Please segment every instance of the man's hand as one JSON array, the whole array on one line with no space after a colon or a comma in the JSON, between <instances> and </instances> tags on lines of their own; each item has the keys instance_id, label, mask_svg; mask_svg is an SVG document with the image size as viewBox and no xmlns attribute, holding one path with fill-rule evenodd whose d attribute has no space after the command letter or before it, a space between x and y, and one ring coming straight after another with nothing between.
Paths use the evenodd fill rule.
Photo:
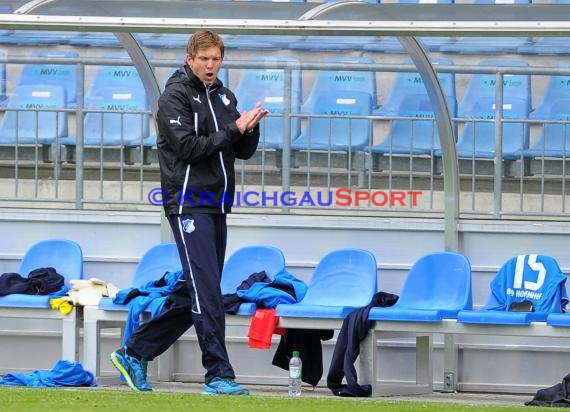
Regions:
<instances>
[{"instance_id":1,"label":"man's hand","mask_svg":"<svg viewBox=\"0 0 570 412\"><path fill-rule=\"evenodd\" d=\"M243 111L240 117L236 120L236 124L238 128L242 134L249 130L254 128L259 122L259 121L269 113L269 111L261 109L261 102L258 102L252 110L247 111Z\"/></svg>"}]
</instances>

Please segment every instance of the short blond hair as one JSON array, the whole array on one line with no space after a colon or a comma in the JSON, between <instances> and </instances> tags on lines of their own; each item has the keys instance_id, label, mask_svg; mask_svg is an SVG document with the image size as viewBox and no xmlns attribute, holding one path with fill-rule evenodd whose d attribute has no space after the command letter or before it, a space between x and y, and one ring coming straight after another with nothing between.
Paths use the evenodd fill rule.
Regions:
<instances>
[{"instance_id":1,"label":"short blond hair","mask_svg":"<svg viewBox=\"0 0 570 412\"><path fill-rule=\"evenodd\" d=\"M194 33L190 38L188 42L187 49L187 53L192 59L197 55L198 50L213 47L217 47L220 49L222 60L224 56L224 43L222 39L218 34L213 32L209 30L201 30Z\"/></svg>"}]
</instances>

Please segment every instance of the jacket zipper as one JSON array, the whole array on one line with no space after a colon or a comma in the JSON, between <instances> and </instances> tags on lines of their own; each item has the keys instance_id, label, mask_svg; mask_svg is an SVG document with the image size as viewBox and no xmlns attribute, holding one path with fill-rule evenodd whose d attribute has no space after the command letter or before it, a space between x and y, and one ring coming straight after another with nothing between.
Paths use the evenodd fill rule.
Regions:
<instances>
[{"instance_id":1,"label":"jacket zipper","mask_svg":"<svg viewBox=\"0 0 570 412\"><path fill-rule=\"evenodd\" d=\"M214 112L210 97L210 86L205 85L206 91L206 96L208 103L209 108L213 118L216 132L219 131L218 124L215 112ZM225 195L227 191L227 173L224 165L224 161L221 149L218 153L221 167L224 177L224 190L222 194L223 198L221 199L225 199ZM222 200L221 205L221 209L222 213L225 213L225 204Z\"/></svg>"},{"instance_id":2,"label":"jacket zipper","mask_svg":"<svg viewBox=\"0 0 570 412\"><path fill-rule=\"evenodd\" d=\"M183 187L183 191L180 195L179 202L179 214L182 214L183 210L183 205L187 188L190 172L190 163L188 163L186 169L184 182ZM198 113L194 111L194 129L197 134L198 128Z\"/></svg>"}]
</instances>

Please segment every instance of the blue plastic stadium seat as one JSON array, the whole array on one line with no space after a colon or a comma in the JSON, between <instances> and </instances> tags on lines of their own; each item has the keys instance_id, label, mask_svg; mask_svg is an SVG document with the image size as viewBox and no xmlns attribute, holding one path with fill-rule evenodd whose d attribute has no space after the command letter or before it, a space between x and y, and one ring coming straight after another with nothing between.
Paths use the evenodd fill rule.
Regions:
<instances>
[{"instance_id":1,"label":"blue plastic stadium seat","mask_svg":"<svg viewBox=\"0 0 570 412\"><path fill-rule=\"evenodd\" d=\"M478 112L476 107L482 99L495 98L496 82L496 77L495 73L484 73L480 74L473 74L470 79L463 97L458 107L458 117L475 117ZM528 110L530 114L531 106L531 80L529 75L521 74L505 74L503 77L503 100L506 105L512 97L527 100ZM480 61L479 66L500 67L528 67L527 62L516 60L496 60L492 59Z\"/></svg>"},{"instance_id":2,"label":"blue plastic stadium seat","mask_svg":"<svg viewBox=\"0 0 570 412\"><path fill-rule=\"evenodd\" d=\"M90 370L98 377L100 373L101 343L101 328L125 328L130 305L115 304L112 297L103 297L100 301L98 307L85 307L84 318L84 334L83 347L84 351L83 360L86 369ZM162 243L153 246L146 251L141 258L136 268L130 283L131 287L138 288L150 282L159 280L167 273L173 273L181 271L182 267L176 243ZM159 309L164 303L165 297L153 299L145 309L147 315Z\"/></svg>"},{"instance_id":3,"label":"blue plastic stadium seat","mask_svg":"<svg viewBox=\"0 0 570 412\"><path fill-rule=\"evenodd\" d=\"M165 273L180 271L182 268L175 243L165 243L154 246L145 253L139 262L132 279L130 287L137 288L150 282L159 280ZM113 303L113 298L109 297L103 297L98 306L100 310L129 312L129 305L119 304Z\"/></svg>"},{"instance_id":4,"label":"blue plastic stadium seat","mask_svg":"<svg viewBox=\"0 0 570 412\"><path fill-rule=\"evenodd\" d=\"M537 139L532 146L523 151L523 156L527 158L570 158L570 123L545 123ZM559 120L567 122L570 120L570 94L567 99L561 98L551 101L548 113L543 118L550 120Z\"/></svg>"},{"instance_id":5,"label":"blue plastic stadium seat","mask_svg":"<svg viewBox=\"0 0 570 412\"><path fill-rule=\"evenodd\" d=\"M530 113L530 119L547 120L557 120L568 121L570 115L570 75L553 75L550 78L543 96L536 109ZM541 131L537 139L531 147L523 151L523 156L527 158L568 158L570 154L570 128L568 124L558 123L544 123ZM561 68L569 68L570 64L562 62L556 65Z\"/></svg>"},{"instance_id":6,"label":"blue plastic stadium seat","mask_svg":"<svg viewBox=\"0 0 570 412\"><path fill-rule=\"evenodd\" d=\"M468 159L474 158L479 159L493 159L496 153L495 148L495 126L494 122L468 122L463 129L457 144L457 157ZM520 158L521 150L527 149L529 145L529 128L527 123L517 122L504 122L502 128L503 136L502 155L503 159L512 160L516 160ZM503 103L503 119L516 118L526 119L528 115L528 100L515 98L511 98L508 103ZM495 98L486 100L480 99L474 108L476 112L474 119L495 119ZM436 156L441 152L436 151Z\"/></svg>"},{"instance_id":7,"label":"blue plastic stadium seat","mask_svg":"<svg viewBox=\"0 0 570 412\"><path fill-rule=\"evenodd\" d=\"M147 47L156 48L179 48L186 49L188 42L189 38L189 34L170 33L168 34L162 34L154 38L148 38L143 41L143 45Z\"/></svg>"},{"instance_id":8,"label":"blue plastic stadium seat","mask_svg":"<svg viewBox=\"0 0 570 412\"><path fill-rule=\"evenodd\" d=\"M243 71L235 91L238 101L238 111L249 110L258 102L262 102L264 109L268 109L271 113L261 122L261 136L258 148L263 149L281 148L283 144L283 114L285 107L285 72L281 69L271 69L261 68L259 69L247 69ZM291 104L290 109L292 114L299 113L302 99L300 70L293 70L291 82ZM299 118L291 118L291 141L300 134L301 127ZM277 58L270 61L282 61L299 62L295 59L283 59Z\"/></svg>"},{"instance_id":9,"label":"blue plastic stadium seat","mask_svg":"<svg viewBox=\"0 0 570 412\"><path fill-rule=\"evenodd\" d=\"M570 37L539 37L537 40L530 44L518 47L517 54L549 55L565 55L570 54Z\"/></svg>"},{"instance_id":10,"label":"blue plastic stadium seat","mask_svg":"<svg viewBox=\"0 0 570 412\"><path fill-rule=\"evenodd\" d=\"M126 52L115 52L111 53L108 53L103 57L117 60L119 64L115 65L104 65L98 66L96 70L86 95L97 94L100 88L105 87L119 86L123 87L140 88L144 88L142 81L136 67L132 65L132 61ZM123 62L131 65L122 65Z\"/></svg>"},{"instance_id":11,"label":"blue plastic stadium seat","mask_svg":"<svg viewBox=\"0 0 570 412\"><path fill-rule=\"evenodd\" d=\"M11 35L11 31L9 30L0 30L0 45L10 45L10 41L5 42L5 40L9 39Z\"/></svg>"},{"instance_id":12,"label":"blue plastic stadium seat","mask_svg":"<svg viewBox=\"0 0 570 412\"><path fill-rule=\"evenodd\" d=\"M315 269L309 282L307 291L301 302L294 304L279 304L276 308L276 315L283 317L298 317L343 319L351 312L369 304L377 290L377 266L375 257L371 252L361 249L348 248L334 250L323 257Z\"/></svg>"},{"instance_id":13,"label":"blue plastic stadium seat","mask_svg":"<svg viewBox=\"0 0 570 412\"><path fill-rule=\"evenodd\" d=\"M423 94L418 95L412 94L404 97L401 103L398 116L413 117L417 119L397 119L392 122L388 133L381 142L373 146L362 149L367 152L382 154L410 154L419 155L430 154L441 148L440 144L439 133L435 121L432 106L427 95Z\"/></svg>"},{"instance_id":14,"label":"blue plastic stadium seat","mask_svg":"<svg viewBox=\"0 0 570 412\"><path fill-rule=\"evenodd\" d=\"M400 42L397 37L387 36L383 36L375 39L364 45L362 49L366 52L398 53L405 53L406 51L404 47ZM449 44L454 41L451 37L441 36L434 36L430 37L424 36L417 37L417 39L425 50L433 52L439 51L442 46Z\"/></svg>"},{"instance_id":15,"label":"blue plastic stadium seat","mask_svg":"<svg viewBox=\"0 0 570 412\"><path fill-rule=\"evenodd\" d=\"M17 81L17 85L33 85L38 84L58 86L62 87L66 92L68 108L76 105L77 89L77 70L75 65L69 64L29 63L24 66ZM80 54L75 51L45 50L32 53L32 57L51 58L55 59L78 58Z\"/></svg>"},{"instance_id":16,"label":"blue plastic stadium seat","mask_svg":"<svg viewBox=\"0 0 570 412\"><path fill-rule=\"evenodd\" d=\"M243 34L241 35L227 36L224 40L224 44L227 49L273 49L280 50L289 48L291 44L297 44L304 41L306 37L298 35L270 35L266 34L260 35L255 35Z\"/></svg>"},{"instance_id":17,"label":"blue plastic stadium seat","mask_svg":"<svg viewBox=\"0 0 570 412\"><path fill-rule=\"evenodd\" d=\"M548 315L546 321L547 325L557 327L566 327L570 326L570 314L566 312L564 313L552 313Z\"/></svg>"},{"instance_id":18,"label":"blue plastic stadium seat","mask_svg":"<svg viewBox=\"0 0 570 412\"><path fill-rule=\"evenodd\" d=\"M7 110L0 123L0 144L52 144L56 139L66 137L68 133L68 117L66 112L58 111L66 107L66 93L62 87L37 84L35 85L24 85L16 87L10 96L7 105ZM53 111L42 111L47 109L53 109ZM43 109L41 111L33 109Z\"/></svg>"},{"instance_id":19,"label":"blue plastic stadium seat","mask_svg":"<svg viewBox=\"0 0 570 412\"><path fill-rule=\"evenodd\" d=\"M90 32L88 33L84 33L83 35L74 37L69 39L68 44L73 46L94 47L121 47L122 45L118 39L113 33L103 32Z\"/></svg>"},{"instance_id":20,"label":"blue plastic stadium seat","mask_svg":"<svg viewBox=\"0 0 570 412\"><path fill-rule=\"evenodd\" d=\"M106 65L98 66L85 97L84 107L89 109L114 111L118 113L87 113L85 117L84 130L84 144L88 146L153 146L157 140L149 138L150 120L148 114L120 113L126 111L147 111L149 108L144 87L136 67L119 63L131 63L130 57L125 51L106 53L105 58L118 60L119 65ZM76 138L72 137L63 143L67 146L76 146ZM104 122L100 122L103 116Z\"/></svg>"},{"instance_id":21,"label":"blue plastic stadium seat","mask_svg":"<svg viewBox=\"0 0 570 412\"><path fill-rule=\"evenodd\" d=\"M527 325L531 322L546 321L548 315L552 313L561 313L568 301L565 283L566 279L555 259L549 256L532 254L516 256L508 260L497 273L491 282L490 286L491 290L486 305L481 309L460 311L457 316L458 322L465 323L507 325ZM514 304L524 304L520 309L514 309ZM528 302L532 307L525 307Z\"/></svg>"},{"instance_id":22,"label":"blue plastic stadium seat","mask_svg":"<svg viewBox=\"0 0 570 412\"><path fill-rule=\"evenodd\" d=\"M83 279L83 255L81 247L74 241L62 239L46 239L38 242L31 246L26 252L19 266L18 273L22 276L26 276L32 271L39 268L49 267L53 267L58 273L64 277L65 286L70 287L70 279ZM48 295L11 294L0 297L0 307L14 307L43 308L51 311L49 300L52 298Z\"/></svg>"},{"instance_id":23,"label":"blue plastic stadium seat","mask_svg":"<svg viewBox=\"0 0 570 412\"><path fill-rule=\"evenodd\" d=\"M80 32L66 31L51 31L29 30L17 30L1 37L1 43L8 45L22 45L26 46L49 45L57 46L71 44L75 39L83 37L85 35Z\"/></svg>"},{"instance_id":24,"label":"blue plastic stadium seat","mask_svg":"<svg viewBox=\"0 0 570 412\"><path fill-rule=\"evenodd\" d=\"M553 37L549 36L547 37L540 37L530 44L519 47L517 51L520 54L552 55L563 55L570 54L570 37ZM551 0L550 4L570 4L570 0Z\"/></svg>"},{"instance_id":25,"label":"blue plastic stadium seat","mask_svg":"<svg viewBox=\"0 0 570 412\"><path fill-rule=\"evenodd\" d=\"M466 37L459 37L453 42L441 46L439 51L443 53L481 54L494 54L517 53L520 47L532 44L532 38L527 36L511 37L506 36L488 37ZM501 4L509 3L514 4L530 4L532 0L475 0L474 4L478 5Z\"/></svg>"},{"instance_id":26,"label":"blue plastic stadium seat","mask_svg":"<svg viewBox=\"0 0 570 412\"><path fill-rule=\"evenodd\" d=\"M416 72L399 72L396 76L387 100L379 109L375 110L374 114L380 116L392 116L413 117L418 119L396 119L391 123L389 131L379 144L362 149L365 151L378 154L407 154L420 155L431 154L440 148L439 134L431 103L421 76ZM457 105L454 73L440 73L438 77L442 86L452 118L456 116ZM452 60L436 58L431 62L435 65L452 65ZM407 58L403 64L412 64L411 60Z\"/></svg>"},{"instance_id":27,"label":"blue plastic stadium seat","mask_svg":"<svg viewBox=\"0 0 570 412\"><path fill-rule=\"evenodd\" d=\"M553 118L551 117L552 111L551 106L555 104L558 100L570 98L570 75L553 75L549 77L545 91L536 108L530 113L529 118L543 120ZM556 66L562 69L570 69L570 63L564 62L559 62Z\"/></svg>"},{"instance_id":28,"label":"blue plastic stadium seat","mask_svg":"<svg viewBox=\"0 0 570 412\"><path fill-rule=\"evenodd\" d=\"M292 150L327 151L335 151L346 152L360 149L370 144L371 134L371 119L355 119L354 116L371 116L373 104L371 94L365 92L340 90L338 91L325 91L313 94L312 105L305 104L302 109L304 114L325 115L330 117L309 117L306 127L302 130L301 134L292 144Z\"/></svg>"},{"instance_id":29,"label":"blue plastic stadium seat","mask_svg":"<svg viewBox=\"0 0 570 412\"><path fill-rule=\"evenodd\" d=\"M473 119L495 119L495 101L496 77L494 73L489 74L476 74L472 75L462 99L458 106L458 117ZM457 145L458 157L463 158L494 159L495 152L494 122L467 122L461 132ZM532 97L530 76L521 74L504 74L503 79L503 119L528 119L531 108ZM527 123L517 122L504 122L503 127L503 158L513 160L520 158L520 151L528 148L529 142L529 128ZM512 67L524 67L528 66L527 62L512 60L485 60L480 62L479 66ZM441 156L441 151L437 150L434 155Z\"/></svg>"},{"instance_id":30,"label":"blue plastic stadium seat","mask_svg":"<svg viewBox=\"0 0 570 412\"><path fill-rule=\"evenodd\" d=\"M401 109L405 109L407 107L401 103L408 95L425 95L427 98L427 92L423 80L418 72L398 72L395 77L388 96L384 103L378 109L374 110L374 115L381 116L395 116L399 115ZM453 117L456 113L456 105L457 107L455 76L454 73L442 73L437 74L452 115ZM440 65L448 66L453 65L453 61L449 59L439 58L436 57L431 59L432 64L436 67ZM412 65L412 60L408 58L403 61L403 65Z\"/></svg>"},{"instance_id":31,"label":"blue plastic stadium seat","mask_svg":"<svg viewBox=\"0 0 570 412\"><path fill-rule=\"evenodd\" d=\"M332 115L331 119L310 117L300 135L293 141L292 150L335 151L341 151L358 150L370 143L371 124L369 120L342 117L338 115L370 115L376 106L377 98L376 76L373 71L350 70L350 64L365 64L375 62L371 57L343 57L327 59L331 63L347 63L346 70L322 70L318 72L311 90L305 102L300 109L302 114Z\"/></svg>"},{"instance_id":32,"label":"blue plastic stadium seat","mask_svg":"<svg viewBox=\"0 0 570 412\"><path fill-rule=\"evenodd\" d=\"M512 53L516 54L521 47L532 45L532 41L530 37L459 37L456 41L441 45L439 51L443 53L479 54L503 54Z\"/></svg>"},{"instance_id":33,"label":"blue plastic stadium seat","mask_svg":"<svg viewBox=\"0 0 570 412\"><path fill-rule=\"evenodd\" d=\"M406 51L403 45L402 45L397 37L389 36L379 36L374 39L370 39L370 41L362 46L362 50L365 52L388 53L405 53Z\"/></svg>"},{"instance_id":34,"label":"blue plastic stadium seat","mask_svg":"<svg viewBox=\"0 0 570 412\"><path fill-rule=\"evenodd\" d=\"M160 279L165 273L177 271L182 269L177 247L175 243L170 242L168 243L161 243L151 247L144 253L137 265L131 283L131 287L137 287L146 283Z\"/></svg>"},{"instance_id":35,"label":"blue plastic stadium seat","mask_svg":"<svg viewBox=\"0 0 570 412\"><path fill-rule=\"evenodd\" d=\"M159 280L166 272L174 272L182 270L182 267L176 244L174 243L162 243L151 247L144 253L137 265L129 287L137 288L150 282ZM117 304L113 303L113 298L109 297L103 297L99 304L99 309L110 311L118 311L127 312L129 309L129 305Z\"/></svg>"},{"instance_id":36,"label":"blue plastic stadium seat","mask_svg":"<svg viewBox=\"0 0 570 412\"><path fill-rule=\"evenodd\" d=\"M325 36L308 36L298 39L293 39L293 41L289 43L287 47L292 50L313 51L339 51L364 50L365 45L378 42L381 38L377 36L353 36L331 35L327 35Z\"/></svg>"},{"instance_id":37,"label":"blue plastic stadium seat","mask_svg":"<svg viewBox=\"0 0 570 412\"><path fill-rule=\"evenodd\" d=\"M472 275L470 262L464 255L452 252L438 252L425 255L416 261L407 276L398 300L395 305L388 307L375 307L370 310L369 320L424 322L437 322L447 318L455 318L460 310L472 310Z\"/></svg>"},{"instance_id":38,"label":"blue plastic stadium seat","mask_svg":"<svg viewBox=\"0 0 570 412\"><path fill-rule=\"evenodd\" d=\"M32 319L36 321L42 319L49 319L52 323L55 319L61 323L61 354L57 359L79 360L79 334L81 327L81 308L75 308L65 316L59 311L51 309L50 302L53 296L45 295L11 294L0 297L1 317L19 319ZM28 276L34 269L50 267L54 268L58 274L63 275L65 287L70 288L72 279L83 279L83 253L81 247L74 241L63 239L45 239L37 242L26 251L17 271L21 276ZM38 352L45 356L45 348L40 348Z\"/></svg>"},{"instance_id":39,"label":"blue plastic stadium seat","mask_svg":"<svg viewBox=\"0 0 570 412\"><path fill-rule=\"evenodd\" d=\"M551 326L560 327L566 327L570 326L570 312L569 314L567 310L561 313L556 312L548 314L546 321L547 325Z\"/></svg>"},{"instance_id":40,"label":"blue plastic stadium seat","mask_svg":"<svg viewBox=\"0 0 570 412\"><path fill-rule=\"evenodd\" d=\"M85 116L84 127L84 146L140 146L149 135L149 113L131 113L138 111L142 112L148 110L148 105L145 90L141 88L114 85L110 87L101 87L91 92L85 99L85 110L97 110L112 111L104 113L93 111L88 112ZM76 138L70 138L61 142L66 145L71 146L76 145Z\"/></svg>"},{"instance_id":41,"label":"blue plastic stadium seat","mask_svg":"<svg viewBox=\"0 0 570 412\"><path fill-rule=\"evenodd\" d=\"M357 57L351 56L344 57L330 58L325 61L328 63L347 63L346 69L342 70L321 70L317 72L315 80L304 105L309 108L315 105L314 99L323 92L334 91L346 91L365 92L372 95L373 109L377 103L377 92L376 75L374 71L370 71L350 70L350 64L373 64L374 60L370 57L366 56Z\"/></svg>"},{"instance_id":42,"label":"blue plastic stadium seat","mask_svg":"<svg viewBox=\"0 0 570 412\"><path fill-rule=\"evenodd\" d=\"M133 33L134 38L143 46L146 46L146 42L152 40L159 39L162 35L163 34L155 33Z\"/></svg>"},{"instance_id":43,"label":"blue plastic stadium seat","mask_svg":"<svg viewBox=\"0 0 570 412\"><path fill-rule=\"evenodd\" d=\"M233 253L224 264L221 280L221 288L222 294L231 294L236 292L238 286L252 274L264 271L268 277L272 278L285 269L285 259L282 251L276 247L263 245L254 245L240 248ZM254 313L256 309L256 302L241 302L237 315L250 315Z\"/></svg>"}]
</instances>

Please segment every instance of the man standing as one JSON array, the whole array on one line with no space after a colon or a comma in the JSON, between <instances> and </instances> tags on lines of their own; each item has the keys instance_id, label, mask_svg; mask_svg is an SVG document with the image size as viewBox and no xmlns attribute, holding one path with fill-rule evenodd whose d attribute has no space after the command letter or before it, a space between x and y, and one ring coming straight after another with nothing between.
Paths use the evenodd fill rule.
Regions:
<instances>
[{"instance_id":1,"label":"man standing","mask_svg":"<svg viewBox=\"0 0 570 412\"><path fill-rule=\"evenodd\" d=\"M111 360L132 389L139 391L152 390L146 379L146 363L165 351L187 330L194 324L202 354L202 364L206 370L204 393L215 394L248 395L249 391L240 387L235 381L234 371L229 361L225 343L225 318L220 283L226 248L226 214L230 212L235 189L234 163L236 158L249 159L255 152L259 139L259 121L269 112L258 103L252 110L238 113L236 96L217 79L224 55L224 44L219 35L207 30L200 30L190 37L187 49L186 64L171 76L158 103L157 125L159 133L157 141L165 212L171 226L180 256L184 273L181 280L170 294L161 313L135 331L124 346L111 354Z\"/></svg>"}]
</instances>

